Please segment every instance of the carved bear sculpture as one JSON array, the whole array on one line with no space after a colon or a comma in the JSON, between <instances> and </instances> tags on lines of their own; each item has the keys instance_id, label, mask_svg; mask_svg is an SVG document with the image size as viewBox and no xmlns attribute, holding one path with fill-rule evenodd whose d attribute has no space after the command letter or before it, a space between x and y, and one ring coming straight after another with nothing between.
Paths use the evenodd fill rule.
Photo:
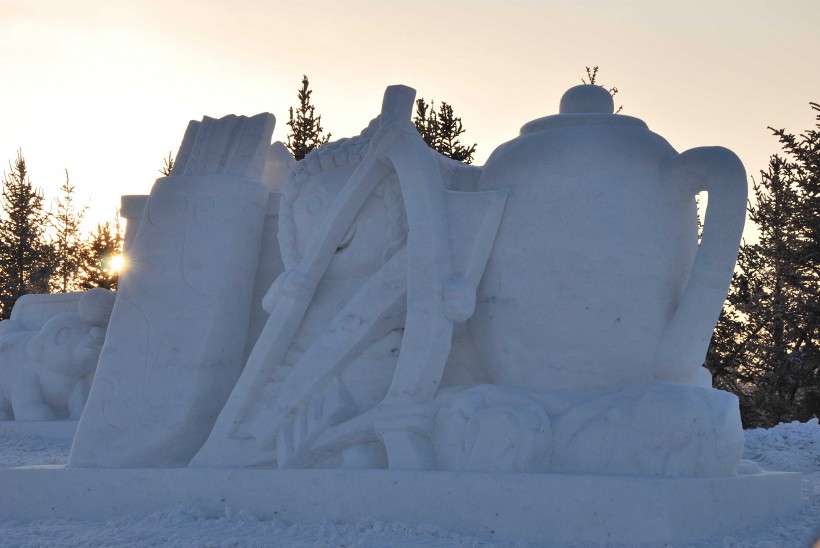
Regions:
<instances>
[{"instance_id":1,"label":"carved bear sculpture","mask_svg":"<svg viewBox=\"0 0 820 548\"><path fill-rule=\"evenodd\" d=\"M49 319L39 331L24 330L14 319L0 322L0 420L41 421L60 419L78 419L86 402L104 338L114 299L114 293L98 287L88 292L79 300L77 312L63 312Z\"/></svg>"}]
</instances>

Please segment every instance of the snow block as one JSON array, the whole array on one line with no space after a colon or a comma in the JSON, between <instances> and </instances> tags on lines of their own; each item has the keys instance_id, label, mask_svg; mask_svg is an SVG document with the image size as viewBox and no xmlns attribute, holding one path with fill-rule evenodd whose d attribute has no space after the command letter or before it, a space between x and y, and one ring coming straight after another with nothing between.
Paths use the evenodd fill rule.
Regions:
<instances>
[{"instance_id":1,"label":"snow block","mask_svg":"<svg viewBox=\"0 0 820 548\"><path fill-rule=\"evenodd\" d=\"M49 466L0 470L0 517L21 520L48 518L104 519L131 515L138 518L179 505L194 506L215 517L244 509L264 519L274 517L295 522L330 520L348 522L371 519L420 525L429 524L505 541L636 543L689 542L762 524L801 510L801 474L792 473L762 473L720 478L675 478L556 474L518 474L368 470L283 470L192 468L184 469L75 469Z\"/></svg>"}]
</instances>

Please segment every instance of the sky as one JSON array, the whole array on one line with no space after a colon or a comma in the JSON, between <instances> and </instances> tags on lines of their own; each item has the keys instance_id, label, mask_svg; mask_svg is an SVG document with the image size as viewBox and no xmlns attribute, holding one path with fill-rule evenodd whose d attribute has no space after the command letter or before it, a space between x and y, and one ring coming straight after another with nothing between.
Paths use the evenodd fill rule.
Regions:
<instances>
[{"instance_id":1,"label":"sky","mask_svg":"<svg viewBox=\"0 0 820 548\"><path fill-rule=\"evenodd\" d=\"M600 66L598 83L619 88L615 104L623 106L623 114L639 117L680 151L698 146L722 145L738 153L749 174L757 174L779 148L767 125L801 133L816 123L808 102L819 101L820 2L816 0L763 1L569 0L314 0L310 2L267 0L100 0L0 0L0 171L22 150L33 183L44 190L48 204L58 196L67 169L79 205L88 206L86 227L114 217L121 194L148 194L169 152L175 155L189 119L270 111L278 118L273 140L286 139L288 108L294 106L303 73L309 77L317 114L334 139L356 135L379 111L385 86L401 83L417 89L418 97L450 103L464 122L464 141L478 144L475 163L481 166L495 147L514 138L526 121L556 113L562 93L586 76L585 67Z\"/></svg>"}]
</instances>

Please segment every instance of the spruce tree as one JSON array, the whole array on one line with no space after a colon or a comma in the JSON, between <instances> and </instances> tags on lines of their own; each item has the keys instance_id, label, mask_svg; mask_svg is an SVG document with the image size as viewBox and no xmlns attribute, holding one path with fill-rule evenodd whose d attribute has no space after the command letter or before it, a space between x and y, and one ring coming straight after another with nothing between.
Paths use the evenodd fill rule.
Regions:
<instances>
[{"instance_id":1,"label":"spruce tree","mask_svg":"<svg viewBox=\"0 0 820 548\"><path fill-rule=\"evenodd\" d=\"M2 184L2 215L0 219L0 318L8 318L15 302L20 296L31 293L47 293L49 288L49 280L53 270L53 250L45 235L49 222L48 214L44 209L42 192L33 186L28 176L27 167L21 151L18 151L16 160L10 163L10 173L4 173Z\"/></svg>"},{"instance_id":2,"label":"spruce tree","mask_svg":"<svg viewBox=\"0 0 820 548\"><path fill-rule=\"evenodd\" d=\"M79 270L84 263L86 248L82 240L81 225L87 208L77 209L74 203L74 186L70 184L69 175L66 169L66 178L64 183L60 188L63 197L56 199L56 213L52 214L50 222L55 233L53 244L54 250L54 270L50 285L53 292L66 292L80 289Z\"/></svg>"},{"instance_id":3,"label":"spruce tree","mask_svg":"<svg viewBox=\"0 0 820 548\"><path fill-rule=\"evenodd\" d=\"M438 111L435 110L435 102L427 103L422 97L416 100L416 110L413 121L422 138L428 146L443 155L460 162L471 164L477 144L466 146L462 145L459 138L465 131L462 124L461 118L454 115L452 106L445 102L441 103Z\"/></svg>"},{"instance_id":4,"label":"spruce tree","mask_svg":"<svg viewBox=\"0 0 820 548\"><path fill-rule=\"evenodd\" d=\"M303 74L302 85L298 93L299 106L295 112L292 106L289 110L289 120L287 124L291 131L287 138L286 145L296 160L301 160L310 152L329 141L331 134L323 135L324 130L321 125L321 116L315 116L315 107L309 103L312 92L309 88L309 81L307 76Z\"/></svg>"},{"instance_id":5,"label":"spruce tree","mask_svg":"<svg viewBox=\"0 0 820 548\"><path fill-rule=\"evenodd\" d=\"M782 146L782 153L771 156L767 170L760 173L760 181L753 184L754 200L749 206L749 217L759 230L759 242L742 244L736 270L725 307L715 331L706 364L713 374L715 386L734 392L740 397L742 417L746 426L771 426L783 421L804 420L820 415L820 130L820 113L816 128L798 136L770 128ZM813 110L820 112L820 105L811 102Z\"/></svg>"},{"instance_id":6,"label":"spruce tree","mask_svg":"<svg viewBox=\"0 0 820 548\"><path fill-rule=\"evenodd\" d=\"M114 222L108 221L104 223L98 223L95 231L89 234L86 253L81 276L81 288L86 290L98 287L116 291L120 272L116 261L121 258L122 252L123 236L118 212Z\"/></svg>"}]
</instances>

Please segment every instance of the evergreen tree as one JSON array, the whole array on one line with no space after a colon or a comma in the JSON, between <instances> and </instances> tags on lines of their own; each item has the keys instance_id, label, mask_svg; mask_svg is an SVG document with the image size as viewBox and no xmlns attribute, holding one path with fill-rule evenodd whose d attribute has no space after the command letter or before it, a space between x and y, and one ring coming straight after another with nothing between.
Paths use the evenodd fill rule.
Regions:
<instances>
[{"instance_id":1,"label":"evergreen tree","mask_svg":"<svg viewBox=\"0 0 820 548\"><path fill-rule=\"evenodd\" d=\"M422 138L429 147L435 149L438 131L438 125L437 116L432 106L426 102L423 98L416 99L416 111L413 120L415 126Z\"/></svg>"},{"instance_id":2,"label":"evergreen tree","mask_svg":"<svg viewBox=\"0 0 820 548\"><path fill-rule=\"evenodd\" d=\"M53 250L46 238L45 233L49 225L48 213L43 208L43 193L34 187L29 179L26 164L21 152L19 150L16 160L10 163L10 173L4 173L2 184L2 216L0 222L0 318L8 318L15 302L20 296L31 293L47 293L49 288L49 280L52 272Z\"/></svg>"},{"instance_id":3,"label":"evergreen tree","mask_svg":"<svg viewBox=\"0 0 820 548\"><path fill-rule=\"evenodd\" d=\"M53 274L50 285L53 292L65 292L79 290L80 284L79 271L85 260L86 248L81 236L81 225L87 208L77 209L74 204L74 187L70 183L67 169L65 183L61 186L62 198L56 199L57 209L56 213L51 215L51 224L55 232L55 237L53 242L54 254Z\"/></svg>"},{"instance_id":4,"label":"evergreen tree","mask_svg":"<svg viewBox=\"0 0 820 548\"><path fill-rule=\"evenodd\" d=\"M302 81L302 87L298 92L299 106L295 113L292 106L289 110L289 119L287 123L291 131L287 138L286 145L296 160L301 160L310 152L329 141L331 134L323 135L323 129L321 125L321 116L315 116L315 107L309 103L312 92L309 88L308 76L304 75Z\"/></svg>"},{"instance_id":5,"label":"evergreen tree","mask_svg":"<svg viewBox=\"0 0 820 548\"><path fill-rule=\"evenodd\" d=\"M81 288L85 290L100 287L116 291L121 265L122 249L123 237L118 212L114 222L108 221L103 224L98 223L95 231L89 234L86 257L82 270Z\"/></svg>"},{"instance_id":6,"label":"evergreen tree","mask_svg":"<svg viewBox=\"0 0 820 548\"><path fill-rule=\"evenodd\" d=\"M444 101L436 112L434 101L429 104L421 97L416 101L416 111L413 121L421 136L428 146L441 154L457 161L471 164L477 145L473 144L469 146L462 145L458 138L465 132L462 123L461 118L454 115L452 106Z\"/></svg>"},{"instance_id":7,"label":"evergreen tree","mask_svg":"<svg viewBox=\"0 0 820 548\"><path fill-rule=\"evenodd\" d=\"M820 416L820 131L820 113L816 128L798 136L770 128L782 146L782 153L771 156L767 171L761 172L760 181L753 184L754 200L749 207L749 216L759 229L759 243L741 245L737 267L727 301L713 337L706 364L713 374L715 386L734 392L740 397L742 417L746 426L771 426L783 421L808 420L813 415ZM811 102L813 110L820 112L820 105Z\"/></svg>"}]
</instances>

